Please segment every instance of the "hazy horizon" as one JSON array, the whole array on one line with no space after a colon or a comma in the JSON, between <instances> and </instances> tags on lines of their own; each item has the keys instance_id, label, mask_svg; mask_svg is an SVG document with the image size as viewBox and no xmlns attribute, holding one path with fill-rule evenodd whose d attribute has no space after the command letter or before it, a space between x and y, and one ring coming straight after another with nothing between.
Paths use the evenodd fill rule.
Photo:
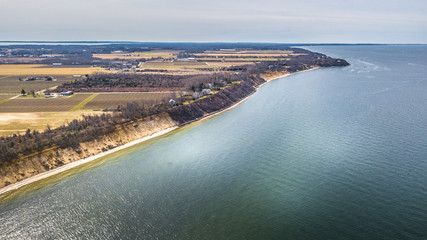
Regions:
<instances>
[{"instance_id":1,"label":"hazy horizon","mask_svg":"<svg viewBox=\"0 0 427 240\"><path fill-rule=\"evenodd\" d=\"M214 43L223 44L221 43L228 44L283 44L314 45L427 45L427 43L388 43L384 42L382 43L360 42L349 43L343 42L275 42L257 41L259 42L251 41L198 41L143 41L121 40L0 40L0 42L5 43L58 43L111 43L128 43L132 44L147 43L186 43L207 44Z\"/></svg>"},{"instance_id":2,"label":"hazy horizon","mask_svg":"<svg viewBox=\"0 0 427 240\"><path fill-rule=\"evenodd\" d=\"M161 0L157 1L143 0L129 0L125 1L111 0L82 0L68 1L58 0L22 1L3 0L1 4L3 20L0 26L0 41L127 41L150 42L255 42L278 43L323 43L422 44L427 42L427 2L420 0L397 1L373 0L362 0L347 2L336 0L321 3L313 0L288 1L268 0L262 2L251 0L243 2L219 0L214 2L189 0L181 1Z\"/></svg>"}]
</instances>

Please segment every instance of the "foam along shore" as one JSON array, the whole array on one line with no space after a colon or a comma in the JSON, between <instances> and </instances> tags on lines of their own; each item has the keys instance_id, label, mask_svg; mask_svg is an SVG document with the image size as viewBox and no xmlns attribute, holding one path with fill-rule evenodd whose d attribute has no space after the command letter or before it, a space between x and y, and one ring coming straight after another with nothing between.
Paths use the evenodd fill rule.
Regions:
<instances>
[{"instance_id":1,"label":"foam along shore","mask_svg":"<svg viewBox=\"0 0 427 240\"><path fill-rule=\"evenodd\" d=\"M110 154L117 152L124 149L146 141L165 134L170 132L180 127L175 125L175 127L171 127L148 136L130 142L107 151L96 154L86 158L84 158L50 170L33 176L0 188L0 195L4 194L8 192L16 190L22 187L38 181L42 180L71 169L98 159ZM254 92L232 105L227 108L221 110L207 115L203 117L189 122L182 125L187 125L194 122L207 119L217 115L234 108L252 96ZM317 67L294 73L285 73L276 77L266 80L266 82L258 86L257 89L261 87L265 84L271 81L298 73L307 71L317 69Z\"/></svg>"}]
</instances>

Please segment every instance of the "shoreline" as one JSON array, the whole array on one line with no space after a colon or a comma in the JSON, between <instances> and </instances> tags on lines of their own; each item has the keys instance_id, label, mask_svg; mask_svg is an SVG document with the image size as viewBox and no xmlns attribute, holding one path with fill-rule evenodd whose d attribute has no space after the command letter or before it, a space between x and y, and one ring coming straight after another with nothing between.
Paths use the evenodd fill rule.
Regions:
<instances>
[{"instance_id":1,"label":"shoreline","mask_svg":"<svg viewBox=\"0 0 427 240\"><path fill-rule=\"evenodd\" d=\"M50 170L36 175L15 183L13 183L0 189L0 195L4 194L11 191L16 190L22 187L30 184L47 178L66 171L76 167L93 161L108 155L135 145L165 134L170 132L180 127L177 126L160 131L149 136L144 137L140 139L135 140L110 150L93 155L89 157L78 160L56 168Z\"/></svg>"},{"instance_id":2,"label":"shoreline","mask_svg":"<svg viewBox=\"0 0 427 240\"><path fill-rule=\"evenodd\" d=\"M245 101L255 93L257 92L255 90L254 92L232 105L224 109L207 115L189 122L166 129L145 137L130 142L104 152L99 153L86 158L81 159L67 164L33 176L0 188L0 195L13 191L30 184L50 177L55 175L66 171L76 167L93 161L108 155L130 147L135 145L152 139L170 132L179 128L190 124L196 122L206 120L219 114L223 113L236 107ZM317 69L320 67L315 67L313 68L293 73L287 73L273 78L268 80L264 83L255 88L257 90L266 84L274 80L296 74Z\"/></svg>"}]
</instances>

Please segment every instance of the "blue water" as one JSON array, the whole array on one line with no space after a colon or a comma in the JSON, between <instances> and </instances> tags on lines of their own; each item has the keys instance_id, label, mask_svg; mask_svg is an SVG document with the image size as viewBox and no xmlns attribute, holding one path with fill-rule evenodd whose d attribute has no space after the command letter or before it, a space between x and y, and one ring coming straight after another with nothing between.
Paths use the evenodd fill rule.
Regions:
<instances>
[{"instance_id":1,"label":"blue water","mask_svg":"<svg viewBox=\"0 0 427 240\"><path fill-rule=\"evenodd\" d=\"M308 47L312 50L347 59L352 65L348 67L321 69L297 74L268 83L244 103L231 110L206 121L193 124L173 133L104 159L2 197L0 204L0 239L211 239L427 239L427 46L332 46L328 47Z\"/></svg>"}]
</instances>

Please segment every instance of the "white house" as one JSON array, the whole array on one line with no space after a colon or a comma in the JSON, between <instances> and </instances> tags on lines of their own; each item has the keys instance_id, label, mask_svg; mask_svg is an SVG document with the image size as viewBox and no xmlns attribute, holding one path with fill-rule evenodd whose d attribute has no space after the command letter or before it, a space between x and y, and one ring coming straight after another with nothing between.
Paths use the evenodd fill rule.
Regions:
<instances>
[{"instance_id":1,"label":"white house","mask_svg":"<svg viewBox=\"0 0 427 240\"><path fill-rule=\"evenodd\" d=\"M202 90L202 94L205 95L210 95L211 93L211 89L207 88L206 88Z\"/></svg>"},{"instance_id":2,"label":"white house","mask_svg":"<svg viewBox=\"0 0 427 240\"><path fill-rule=\"evenodd\" d=\"M62 96L70 96L74 93L71 91L64 91L59 94Z\"/></svg>"},{"instance_id":3,"label":"white house","mask_svg":"<svg viewBox=\"0 0 427 240\"><path fill-rule=\"evenodd\" d=\"M196 92L192 95L193 99L197 99L203 96L200 92Z\"/></svg>"}]
</instances>

